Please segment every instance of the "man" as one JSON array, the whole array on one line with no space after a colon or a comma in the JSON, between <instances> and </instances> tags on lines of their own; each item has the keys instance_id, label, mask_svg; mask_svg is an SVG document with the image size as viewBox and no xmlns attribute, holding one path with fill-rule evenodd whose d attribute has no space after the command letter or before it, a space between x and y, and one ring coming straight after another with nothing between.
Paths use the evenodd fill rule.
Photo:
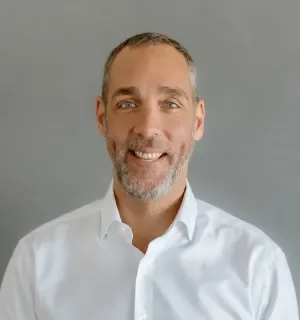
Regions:
<instances>
[{"instance_id":1,"label":"man","mask_svg":"<svg viewBox=\"0 0 300 320\"><path fill-rule=\"evenodd\" d=\"M197 97L195 68L189 53L177 42L163 35L152 33L143 33L128 39L112 51L105 65L102 96L97 98L96 113L99 130L106 139L107 148L114 167L113 180L105 197L57 219L33 231L19 242L8 265L1 288L0 305L0 320L101 319L153 319L258 320L297 320L298 316L295 292L285 256L281 249L260 230L205 202L195 199L187 179L188 163L195 142L203 138L205 110L203 101Z\"/></svg>"}]
</instances>

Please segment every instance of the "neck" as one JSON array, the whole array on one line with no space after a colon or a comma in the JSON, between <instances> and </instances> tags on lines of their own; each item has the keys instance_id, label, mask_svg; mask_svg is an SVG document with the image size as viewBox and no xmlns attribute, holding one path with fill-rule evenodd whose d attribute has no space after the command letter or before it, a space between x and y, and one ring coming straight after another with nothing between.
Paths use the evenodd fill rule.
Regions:
<instances>
[{"instance_id":1,"label":"neck","mask_svg":"<svg viewBox=\"0 0 300 320\"><path fill-rule=\"evenodd\" d=\"M132 228L134 239L139 239L144 242L148 243L155 238L164 234L175 218L182 202L186 185L186 178L184 175L179 178L164 197L157 199L138 199L126 193L115 177L114 180L114 191L117 205L122 221Z\"/></svg>"}]
</instances>

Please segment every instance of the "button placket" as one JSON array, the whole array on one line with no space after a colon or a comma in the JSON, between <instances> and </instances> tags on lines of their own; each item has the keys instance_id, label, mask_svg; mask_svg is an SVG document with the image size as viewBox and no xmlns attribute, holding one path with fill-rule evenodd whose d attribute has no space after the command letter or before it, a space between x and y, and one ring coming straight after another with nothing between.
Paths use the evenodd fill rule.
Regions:
<instances>
[{"instance_id":1,"label":"button placket","mask_svg":"<svg viewBox=\"0 0 300 320\"><path fill-rule=\"evenodd\" d=\"M135 320L147 320L151 319L152 308L153 300L152 296L153 294L153 290L151 278L152 272L152 261L145 256L141 261L139 266L137 275L136 279L135 294Z\"/></svg>"}]
</instances>

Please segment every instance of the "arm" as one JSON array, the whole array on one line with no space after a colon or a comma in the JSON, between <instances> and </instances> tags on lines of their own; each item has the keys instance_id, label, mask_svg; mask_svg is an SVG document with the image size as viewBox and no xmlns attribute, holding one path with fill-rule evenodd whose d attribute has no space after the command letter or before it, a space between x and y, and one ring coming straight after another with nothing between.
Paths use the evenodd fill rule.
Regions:
<instances>
[{"instance_id":1,"label":"arm","mask_svg":"<svg viewBox=\"0 0 300 320\"><path fill-rule=\"evenodd\" d=\"M277 249L270 264L266 270L263 281L264 282L255 319L260 320L298 320L299 318L296 295L291 275L286 258L281 249Z\"/></svg>"},{"instance_id":2,"label":"arm","mask_svg":"<svg viewBox=\"0 0 300 320\"><path fill-rule=\"evenodd\" d=\"M7 267L2 283L0 291L0 320L37 320L34 309L34 299L32 281L32 258L24 240L21 240L16 247Z\"/></svg>"}]
</instances>

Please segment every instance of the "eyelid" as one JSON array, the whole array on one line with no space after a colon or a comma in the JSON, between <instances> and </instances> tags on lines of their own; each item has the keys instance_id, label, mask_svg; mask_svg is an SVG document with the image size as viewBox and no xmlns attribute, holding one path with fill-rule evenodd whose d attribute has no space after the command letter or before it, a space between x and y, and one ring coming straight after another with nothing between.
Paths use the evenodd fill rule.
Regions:
<instances>
[{"instance_id":1,"label":"eyelid","mask_svg":"<svg viewBox=\"0 0 300 320\"><path fill-rule=\"evenodd\" d=\"M164 104L173 104L177 106L177 107L181 107L181 106L180 102L176 101L169 100L168 102L168 100L163 103Z\"/></svg>"},{"instance_id":2,"label":"eyelid","mask_svg":"<svg viewBox=\"0 0 300 320\"><path fill-rule=\"evenodd\" d=\"M126 103L130 103L135 105L136 103L129 99L124 99L126 100L121 100L120 102L116 103L116 107L118 108L121 107L122 104Z\"/></svg>"},{"instance_id":3,"label":"eyelid","mask_svg":"<svg viewBox=\"0 0 300 320\"><path fill-rule=\"evenodd\" d=\"M170 104L176 105L173 107L174 110L176 107L180 108L182 107L181 102L177 100L177 99L173 97L174 98L166 99L165 100L160 102L159 105L163 105ZM136 106L137 104L137 102L132 99L128 98L120 101L116 103L116 108L126 109L130 109L128 108L122 108L122 104L128 103L132 104ZM170 108L171 109L172 109L172 107Z\"/></svg>"}]
</instances>

